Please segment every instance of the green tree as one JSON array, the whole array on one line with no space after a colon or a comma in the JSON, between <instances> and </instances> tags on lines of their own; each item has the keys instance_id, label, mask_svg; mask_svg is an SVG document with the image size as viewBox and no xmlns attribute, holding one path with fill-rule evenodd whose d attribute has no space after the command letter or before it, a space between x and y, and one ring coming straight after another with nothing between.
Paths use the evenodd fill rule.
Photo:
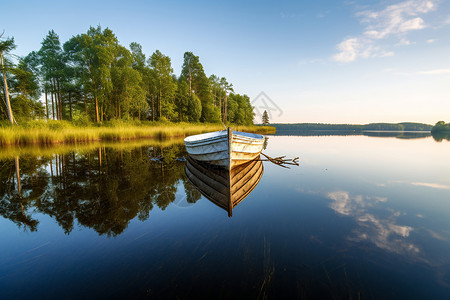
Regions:
<instances>
[{"instance_id":1,"label":"green tree","mask_svg":"<svg viewBox=\"0 0 450 300\"><path fill-rule=\"evenodd\" d=\"M7 66L5 63L3 54L6 53L10 52L11 50L15 49L16 46L14 42L14 38L7 38L6 40L2 41L0 41L0 60L2 72L4 92L5 98L5 102L8 118L12 125L14 122L14 118L11 106L9 91L7 81L7 77L6 72Z\"/></svg>"},{"instance_id":2,"label":"green tree","mask_svg":"<svg viewBox=\"0 0 450 300\"><path fill-rule=\"evenodd\" d=\"M192 52L184 52L184 60L182 68L181 77L185 79L189 84L189 96L191 96L192 92L198 90L198 83L199 85L198 78L204 73L203 68L199 61L199 57L194 55Z\"/></svg>"},{"instance_id":3,"label":"green tree","mask_svg":"<svg viewBox=\"0 0 450 300\"><path fill-rule=\"evenodd\" d=\"M268 125L269 123L269 118L268 114L266 110L264 110L262 117L262 124L264 125Z\"/></svg>"},{"instance_id":4,"label":"green tree","mask_svg":"<svg viewBox=\"0 0 450 300\"><path fill-rule=\"evenodd\" d=\"M221 108L222 122L224 122L227 120L228 108L227 110L228 105L227 104L229 92L234 92L232 85L233 84L228 83L225 77L222 77L220 80L220 86L224 96L224 100L223 109L221 104Z\"/></svg>"},{"instance_id":5,"label":"green tree","mask_svg":"<svg viewBox=\"0 0 450 300\"><path fill-rule=\"evenodd\" d=\"M194 94L192 94L188 99L188 109L187 111L188 121L193 122L199 122L201 117L202 109L202 107L200 99Z\"/></svg>"},{"instance_id":6,"label":"green tree","mask_svg":"<svg viewBox=\"0 0 450 300\"><path fill-rule=\"evenodd\" d=\"M175 95L174 101L176 108L178 116L178 119L180 122L189 120L188 112L189 106L189 98L190 100L188 83L184 80L179 79L177 83L177 89Z\"/></svg>"},{"instance_id":7,"label":"green tree","mask_svg":"<svg viewBox=\"0 0 450 300\"><path fill-rule=\"evenodd\" d=\"M244 125L252 125L254 116L253 107L251 106L250 99L247 95L231 94L230 93L229 98L228 107L230 122L237 124Z\"/></svg>"},{"instance_id":8,"label":"green tree","mask_svg":"<svg viewBox=\"0 0 450 300\"><path fill-rule=\"evenodd\" d=\"M214 98L211 89L210 81L205 74L203 67L199 60L199 57L194 55L192 52L185 52L184 57L184 61L180 78L189 83L189 96L196 94L201 102L201 122L220 122L220 109L214 105Z\"/></svg>"},{"instance_id":9,"label":"green tree","mask_svg":"<svg viewBox=\"0 0 450 300\"><path fill-rule=\"evenodd\" d=\"M158 107L157 109L158 113L158 117L160 120L163 116L168 119L173 119L175 116L175 108L174 101L176 89L176 81L174 81L172 76L173 70L171 66L171 61L169 57L164 55L157 49L152 55L149 60L149 64L154 71L155 79L154 83L157 91Z\"/></svg>"},{"instance_id":10,"label":"green tree","mask_svg":"<svg viewBox=\"0 0 450 300\"><path fill-rule=\"evenodd\" d=\"M18 120L40 118L44 115L44 108L39 100L40 92L36 69L33 65L33 60L30 55L24 58L20 58L17 66L11 69L11 99L14 115Z\"/></svg>"},{"instance_id":11,"label":"green tree","mask_svg":"<svg viewBox=\"0 0 450 300\"><path fill-rule=\"evenodd\" d=\"M225 123L228 119L229 121L227 108L228 106L227 101L229 92L233 92L232 84L228 83L225 77L220 78L214 74L209 77L210 86L213 96L214 102L214 106L219 107L220 115L220 119Z\"/></svg>"},{"instance_id":12,"label":"green tree","mask_svg":"<svg viewBox=\"0 0 450 300\"><path fill-rule=\"evenodd\" d=\"M98 123L104 119L104 111L109 108L104 106L112 106L111 96L113 87L111 79L111 68L118 57L118 40L112 31L108 28L103 30L99 27L90 27L86 34L77 35L67 42L66 49L71 62L77 65L77 69L81 72L80 77L84 78L85 98L89 97L93 100L95 109L95 119Z\"/></svg>"},{"instance_id":13,"label":"green tree","mask_svg":"<svg viewBox=\"0 0 450 300\"><path fill-rule=\"evenodd\" d=\"M37 53L40 62L42 75L44 82L45 93L47 93L47 88L49 88L52 102L52 118L60 120L64 117L62 115L63 107L63 102L61 88L61 82L63 79L65 65L63 59L63 55L59 37L52 29L49 32L42 42L40 50Z\"/></svg>"},{"instance_id":14,"label":"green tree","mask_svg":"<svg viewBox=\"0 0 450 300\"><path fill-rule=\"evenodd\" d=\"M145 69L145 65L146 59L145 55L142 50L142 46L139 43L133 42L130 44L130 48L133 60L132 65L133 69L137 70L141 72Z\"/></svg>"},{"instance_id":15,"label":"green tree","mask_svg":"<svg viewBox=\"0 0 450 300\"><path fill-rule=\"evenodd\" d=\"M440 121L436 123L431 130L432 133L441 132L450 132L450 123L447 123L443 121Z\"/></svg>"}]
</instances>

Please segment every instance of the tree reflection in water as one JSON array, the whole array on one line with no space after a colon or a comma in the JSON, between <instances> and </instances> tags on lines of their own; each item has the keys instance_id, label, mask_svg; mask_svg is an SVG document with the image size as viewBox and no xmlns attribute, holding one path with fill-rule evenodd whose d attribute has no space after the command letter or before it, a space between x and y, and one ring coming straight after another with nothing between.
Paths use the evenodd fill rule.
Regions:
<instances>
[{"instance_id":1,"label":"tree reflection in water","mask_svg":"<svg viewBox=\"0 0 450 300\"><path fill-rule=\"evenodd\" d=\"M132 219L137 218L142 221L148 219L150 211L156 206L163 211L175 200L179 184L183 185L188 203L195 203L201 196L185 177L184 170L184 163L176 161L176 158L185 155L184 145L174 145L166 148L142 146L126 150L100 146L98 149L78 152L70 152L63 154L55 154L49 157L42 157L31 155L24 155L16 159L2 159L0 173L0 216L10 220L25 230L36 231L39 223L36 213L42 213L54 218L67 235L73 230L75 221L80 225L94 229L99 235L116 236L125 230ZM161 162L152 160L152 158L161 155L165 159ZM19 168L20 160L20 177L16 172ZM18 185L18 177L21 184L21 191Z\"/></svg>"},{"instance_id":2,"label":"tree reflection in water","mask_svg":"<svg viewBox=\"0 0 450 300\"><path fill-rule=\"evenodd\" d=\"M446 131L447 132L434 132L432 133L433 139L437 142L442 142L443 140L450 141L450 132Z\"/></svg>"}]
</instances>

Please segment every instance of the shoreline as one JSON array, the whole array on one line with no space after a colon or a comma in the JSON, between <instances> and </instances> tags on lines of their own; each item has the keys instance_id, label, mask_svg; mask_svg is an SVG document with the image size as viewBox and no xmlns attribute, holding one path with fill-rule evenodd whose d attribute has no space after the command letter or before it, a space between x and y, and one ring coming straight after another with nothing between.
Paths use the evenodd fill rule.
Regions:
<instances>
[{"instance_id":1,"label":"shoreline","mask_svg":"<svg viewBox=\"0 0 450 300\"><path fill-rule=\"evenodd\" d=\"M200 124L178 123L156 124L129 124L94 126L75 126L68 122L53 122L40 122L28 124L24 126L10 126L0 127L0 147L9 147L31 145L42 145L83 144L102 141L118 141L147 139L160 140L175 138L181 138L190 135L214 131L223 130L223 124ZM275 133L275 128L268 126L260 126L252 125L248 126L231 124L230 126L233 130L264 134L271 134Z\"/></svg>"}]
</instances>

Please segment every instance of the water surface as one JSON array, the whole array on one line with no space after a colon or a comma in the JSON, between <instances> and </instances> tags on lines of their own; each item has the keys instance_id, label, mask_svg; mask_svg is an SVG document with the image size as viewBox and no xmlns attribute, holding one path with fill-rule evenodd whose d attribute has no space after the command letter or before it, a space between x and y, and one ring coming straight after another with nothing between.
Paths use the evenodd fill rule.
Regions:
<instances>
[{"instance_id":1,"label":"water surface","mask_svg":"<svg viewBox=\"0 0 450 300\"><path fill-rule=\"evenodd\" d=\"M27 151L6 149L0 153L0 290L3 298L118 298L122 297L155 298L309 298L414 299L450 297L450 142L444 138L437 139L427 135L401 137L379 134L368 136L269 136L266 153L271 156L300 157L301 166L287 169L265 162L263 175L252 193L234 208L233 217L201 195L185 176L183 162L176 159L186 155L183 143L100 144L84 147ZM163 162L154 158L164 156Z\"/></svg>"}]
</instances>

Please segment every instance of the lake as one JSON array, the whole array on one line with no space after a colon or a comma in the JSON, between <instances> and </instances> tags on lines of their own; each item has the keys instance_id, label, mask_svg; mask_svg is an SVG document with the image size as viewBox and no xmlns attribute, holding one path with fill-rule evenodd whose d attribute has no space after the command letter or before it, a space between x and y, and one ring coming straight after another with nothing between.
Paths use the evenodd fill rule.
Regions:
<instances>
[{"instance_id":1,"label":"lake","mask_svg":"<svg viewBox=\"0 0 450 300\"><path fill-rule=\"evenodd\" d=\"M232 210L232 216L203 196L185 176L185 162L177 159L186 155L182 140L159 142L145 141L111 144L94 144L78 147L2 149L0 155L0 291L2 299L17 298L152 298L264 299L269 298L441 299L450 297L450 142L446 139L436 139L426 134L390 135L379 134L357 135L320 135L310 136L269 136L265 153L271 156L299 157L300 166L288 169L263 161L263 176L252 192Z\"/></svg>"}]
</instances>

